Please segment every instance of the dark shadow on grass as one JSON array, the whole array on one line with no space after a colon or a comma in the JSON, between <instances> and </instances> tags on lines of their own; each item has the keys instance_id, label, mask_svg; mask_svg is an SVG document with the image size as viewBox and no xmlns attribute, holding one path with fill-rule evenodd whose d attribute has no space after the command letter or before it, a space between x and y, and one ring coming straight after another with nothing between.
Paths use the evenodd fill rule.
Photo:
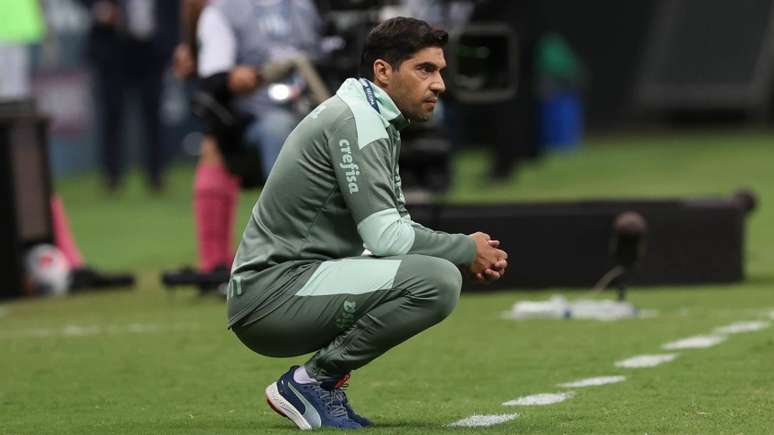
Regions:
<instances>
[{"instance_id":1,"label":"dark shadow on grass","mask_svg":"<svg viewBox=\"0 0 774 435\"><path fill-rule=\"evenodd\" d=\"M435 430L439 431L447 429L444 425L436 423L411 421L413 422L405 422L389 421L387 422L375 422L373 426L358 430L357 433L368 432L377 432L387 430L391 433L401 433L401 430L409 431L410 430L418 430L424 433ZM261 427L266 430L277 431L287 430L289 432L299 432L295 426L279 423L274 424ZM343 430L332 428L315 429L315 433L325 432L335 433L339 433Z\"/></svg>"},{"instance_id":2,"label":"dark shadow on grass","mask_svg":"<svg viewBox=\"0 0 774 435\"><path fill-rule=\"evenodd\" d=\"M224 421L220 419L199 419L194 423L188 422L184 424L179 421L150 422L146 425L133 425L134 429L141 433L209 433L232 432L240 433L244 432L261 433L300 433L298 428L293 423L279 419L269 423L244 419ZM375 432L387 430L391 433L400 433L404 431L419 431L423 433L434 431L442 431L447 429L445 425L434 422L423 422L413 421L407 422L388 421L384 422L376 422L374 426L357 431L359 432ZM343 430L332 428L322 428L314 431L316 433L341 433Z\"/></svg>"},{"instance_id":3,"label":"dark shadow on grass","mask_svg":"<svg viewBox=\"0 0 774 435\"><path fill-rule=\"evenodd\" d=\"M400 428L407 429L441 429L445 427L436 423L422 422L388 422L384 423L380 422L376 422L372 427L366 428L376 430L381 429L396 429Z\"/></svg>"},{"instance_id":4,"label":"dark shadow on grass","mask_svg":"<svg viewBox=\"0 0 774 435\"><path fill-rule=\"evenodd\" d=\"M230 421L198 419L195 423L187 422L182 424L180 421L150 422L146 425L133 424L133 430L137 433L175 433L196 434L201 433L205 434L222 433L253 433L257 434L268 433L299 433L299 429L293 423L284 423L280 421L270 424L262 424L252 420L234 420Z\"/></svg>"}]
</instances>

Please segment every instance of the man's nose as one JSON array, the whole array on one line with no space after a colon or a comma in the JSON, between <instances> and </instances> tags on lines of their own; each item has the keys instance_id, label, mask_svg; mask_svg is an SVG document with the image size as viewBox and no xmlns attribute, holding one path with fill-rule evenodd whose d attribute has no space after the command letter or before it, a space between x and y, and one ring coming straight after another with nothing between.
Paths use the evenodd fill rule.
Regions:
<instances>
[{"instance_id":1,"label":"man's nose","mask_svg":"<svg viewBox=\"0 0 774 435\"><path fill-rule=\"evenodd\" d=\"M433 80L430 85L430 90L435 93L438 94L445 92L445 83L442 76L440 72L436 72L434 76Z\"/></svg>"}]
</instances>

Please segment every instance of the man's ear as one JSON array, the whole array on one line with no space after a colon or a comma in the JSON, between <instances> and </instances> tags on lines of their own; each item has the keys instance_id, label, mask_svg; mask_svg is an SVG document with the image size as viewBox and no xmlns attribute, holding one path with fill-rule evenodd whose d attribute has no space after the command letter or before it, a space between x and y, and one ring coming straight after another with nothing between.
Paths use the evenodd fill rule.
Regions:
<instances>
[{"instance_id":1,"label":"man's ear","mask_svg":"<svg viewBox=\"0 0 774 435\"><path fill-rule=\"evenodd\" d=\"M381 59L374 60L373 68L374 78L375 83L388 86L390 82L393 72L392 66L387 62Z\"/></svg>"}]
</instances>

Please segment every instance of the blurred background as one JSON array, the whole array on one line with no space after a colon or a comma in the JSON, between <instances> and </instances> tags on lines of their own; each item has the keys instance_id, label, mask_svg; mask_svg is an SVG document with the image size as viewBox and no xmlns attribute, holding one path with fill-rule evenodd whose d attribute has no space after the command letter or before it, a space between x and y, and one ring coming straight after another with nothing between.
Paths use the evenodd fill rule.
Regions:
<instances>
[{"instance_id":1,"label":"blurred background","mask_svg":"<svg viewBox=\"0 0 774 435\"><path fill-rule=\"evenodd\" d=\"M725 339L728 334L762 329L774 322L774 89L774 0L402 0L0 0L0 349L0 433L286 433L290 426L262 404L261 388L289 365L287 359L255 357L227 331L222 288L235 249L278 147L295 123L357 72L361 47L370 28L392 16L415 16L448 30L446 91L432 121L402 130L401 181L413 220L452 232L486 231L509 252L509 269L502 279L486 288L465 281L461 300L451 317L357 372L348 395L388 433L448 433L446 425L472 413L506 413L500 402L522 395L559 391L558 383L601 374L627 375L624 383L581 392L568 404L522 408L514 425L488 428L495 433L542 433L553 432L772 433L774 341L771 334L736 334L714 349L683 350L671 366L629 369L612 363L637 354L676 351L663 343Z\"/></svg>"},{"instance_id":2,"label":"blurred background","mask_svg":"<svg viewBox=\"0 0 774 435\"><path fill-rule=\"evenodd\" d=\"M219 99L210 79L229 70L203 67L200 48L220 44L216 25L201 26L204 9L245 5L267 14L246 27L272 35L310 33L306 40L269 40L265 62L251 65L263 81L254 92L266 94L265 105L252 114L260 118L272 106L300 118L315 108L317 91L332 93L345 78L356 76L361 48L368 30L387 17L413 16L450 31L445 80L448 90L432 123L413 126L403 133L402 175L408 201L420 215L452 228L427 206L441 204L516 203L526 201L577 201L595 199L727 196L746 185L753 200L762 199L769 188L774 98L773 0L664 0L575 2L558 0L506 2L491 0L410 0L230 1L128 0L11 0L0 28L0 77L3 159L3 259L11 297L30 292L29 251L43 243L57 246L70 270L79 268L81 277L67 281L74 287L128 286L138 279L157 286L159 272L168 271L164 284L191 283L209 288L227 275L229 258L265 176L259 168L271 159L263 150L244 169L228 158L228 129L240 126L217 116L219 108L239 115L238 102ZM200 168L208 162L206 138L214 135L229 176L235 176L242 195L215 189L232 215L207 217L196 206L204 193ZM284 58L273 51L291 51L312 66L312 74L296 63L274 79L266 68ZM619 211L640 206L630 203L604 211L604 231ZM746 249L742 238L729 243L740 253L731 261L741 268ZM467 210L472 226L479 216L492 216L492 210ZM745 229L738 219L724 228L737 235ZM610 238L604 234L595 243L607 250ZM545 212L552 216L577 216L564 210ZM707 233L720 234L724 230L707 227ZM673 233L692 221L679 221ZM588 231L580 226L569 237Z\"/></svg>"},{"instance_id":3,"label":"blurred background","mask_svg":"<svg viewBox=\"0 0 774 435\"><path fill-rule=\"evenodd\" d=\"M720 1L643 1L631 6L602 0L586 6L560 0L523 2L513 5L500 5L492 1L316 1L320 15L330 35L335 54L320 62L334 63L340 77L332 77L332 83L356 74L361 45L367 31L381 19L395 15L415 15L453 31L481 23L507 26L513 45L497 53L458 50L447 55L469 63L456 72L467 78L466 91L498 90L507 85L533 97L536 113L550 97L551 91L565 86L582 100L581 125L593 132L615 131L627 127L676 127L694 120L725 121L734 126L771 125L771 4L767 1L750 1L736 6ZM75 0L39 1L45 22L39 40L23 47L29 63L30 90L44 113L51 117L51 168L56 177L98 169L96 145L96 112L92 96L94 82L87 55L87 43L94 18L87 7ZM157 25L166 31L153 34L169 58L158 72L162 87L158 111L163 129L162 145L166 162L182 159L197 146L189 135L193 129L185 83L175 79L171 71L172 49L180 40L179 11L168 11ZM512 143L518 158L530 158L552 146L535 138L535 144ZM140 151L142 138L130 135L137 128L124 128L128 150ZM505 83L467 83L506 71L511 72ZM500 42L494 35L488 41L472 32L467 38L484 46ZM473 123L461 123L460 130L476 130ZM458 86L464 81L457 76L446 79ZM480 138L461 145L479 144ZM129 124L141 122L130 117Z\"/></svg>"}]
</instances>

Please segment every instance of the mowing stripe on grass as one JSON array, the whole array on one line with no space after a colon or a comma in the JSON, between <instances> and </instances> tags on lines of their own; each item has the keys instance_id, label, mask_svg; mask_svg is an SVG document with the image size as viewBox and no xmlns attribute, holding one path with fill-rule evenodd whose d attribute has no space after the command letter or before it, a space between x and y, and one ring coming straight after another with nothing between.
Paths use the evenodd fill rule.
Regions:
<instances>
[{"instance_id":1,"label":"mowing stripe on grass","mask_svg":"<svg viewBox=\"0 0 774 435\"><path fill-rule=\"evenodd\" d=\"M714 346L726 340L726 336L722 335L709 335L707 336L696 336L682 339L667 343L662 345L662 349L669 350L689 349L706 348Z\"/></svg>"},{"instance_id":2,"label":"mowing stripe on grass","mask_svg":"<svg viewBox=\"0 0 774 435\"><path fill-rule=\"evenodd\" d=\"M740 321L721 327L715 329L713 333L718 334L734 334L741 333L758 331L766 328L770 326L770 323L767 321Z\"/></svg>"},{"instance_id":3,"label":"mowing stripe on grass","mask_svg":"<svg viewBox=\"0 0 774 435\"><path fill-rule=\"evenodd\" d=\"M501 414L499 415L474 415L449 424L447 425L450 427L482 427L491 426L504 423L513 420L518 417L518 414Z\"/></svg>"},{"instance_id":4,"label":"mowing stripe on grass","mask_svg":"<svg viewBox=\"0 0 774 435\"><path fill-rule=\"evenodd\" d=\"M676 358L678 354L658 354L656 355L640 355L616 362L614 366L622 368L637 368L654 367L664 363L672 361Z\"/></svg>"},{"instance_id":5,"label":"mowing stripe on grass","mask_svg":"<svg viewBox=\"0 0 774 435\"><path fill-rule=\"evenodd\" d=\"M545 393L519 397L519 398L502 403L503 406L542 406L561 402L573 397L576 393L572 392L563 392L561 393Z\"/></svg>"},{"instance_id":6,"label":"mowing stripe on grass","mask_svg":"<svg viewBox=\"0 0 774 435\"><path fill-rule=\"evenodd\" d=\"M194 324L186 324L164 325L135 323L119 326L112 325L105 327L98 325L91 325L87 326L79 325L66 325L60 328L39 328L0 332L0 339L34 338L63 337L77 337L101 335L135 334L154 333L165 331L180 331L189 332L198 329L198 326Z\"/></svg>"},{"instance_id":7,"label":"mowing stripe on grass","mask_svg":"<svg viewBox=\"0 0 774 435\"><path fill-rule=\"evenodd\" d=\"M4 307L0 306L0 318L1 318L5 317L8 313L9 311Z\"/></svg>"},{"instance_id":8,"label":"mowing stripe on grass","mask_svg":"<svg viewBox=\"0 0 774 435\"><path fill-rule=\"evenodd\" d=\"M560 387L571 388L579 388L602 385L623 382L627 377L618 375L620 376L610 376L594 377L570 382L557 385Z\"/></svg>"}]
</instances>

